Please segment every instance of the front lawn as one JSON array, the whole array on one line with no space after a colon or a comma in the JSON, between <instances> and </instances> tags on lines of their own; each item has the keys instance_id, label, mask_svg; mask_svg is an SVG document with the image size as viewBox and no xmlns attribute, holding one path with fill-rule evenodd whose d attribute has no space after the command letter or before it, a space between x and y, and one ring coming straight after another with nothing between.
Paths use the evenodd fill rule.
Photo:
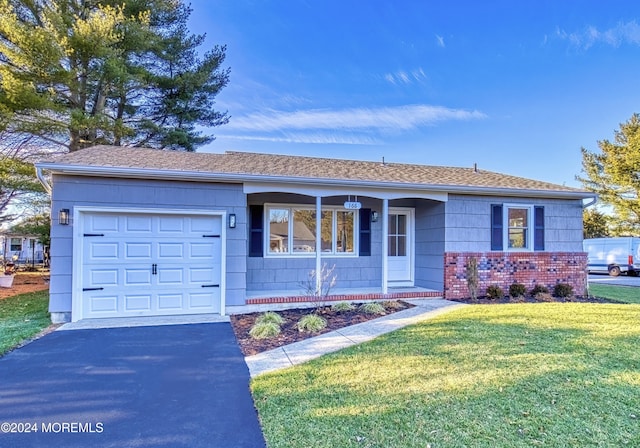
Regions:
<instances>
[{"instance_id":1,"label":"front lawn","mask_svg":"<svg viewBox=\"0 0 640 448\"><path fill-rule=\"evenodd\" d=\"M3 299L0 299L0 356L16 346L24 340L32 337L51 324L48 309L48 290L31 293L22 294Z\"/></svg>"},{"instance_id":2,"label":"front lawn","mask_svg":"<svg viewBox=\"0 0 640 448\"><path fill-rule=\"evenodd\" d=\"M253 380L252 389L269 447L536 447L605 447L640 446L640 305L567 303L476 305L455 310L429 321L388 334L368 343L353 347L287 370L260 376Z\"/></svg>"},{"instance_id":3,"label":"front lawn","mask_svg":"<svg viewBox=\"0 0 640 448\"><path fill-rule=\"evenodd\" d=\"M589 286L589 293L594 296L606 298L625 303L631 303L640 304L640 288L628 286L619 286L603 284L591 283Z\"/></svg>"}]
</instances>

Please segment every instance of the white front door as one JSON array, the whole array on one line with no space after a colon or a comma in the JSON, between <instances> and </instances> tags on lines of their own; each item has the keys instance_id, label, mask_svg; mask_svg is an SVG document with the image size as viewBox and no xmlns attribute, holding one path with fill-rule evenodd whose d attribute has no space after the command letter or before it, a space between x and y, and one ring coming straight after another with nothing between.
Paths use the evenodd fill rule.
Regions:
<instances>
[{"instance_id":1,"label":"white front door","mask_svg":"<svg viewBox=\"0 0 640 448\"><path fill-rule=\"evenodd\" d=\"M221 313L221 292L222 218L218 216L93 212L82 214L81 313L73 318L89 318L214 313Z\"/></svg>"},{"instance_id":2,"label":"white front door","mask_svg":"<svg viewBox=\"0 0 640 448\"><path fill-rule=\"evenodd\" d=\"M390 208L388 218L388 281L396 285L409 286L413 286L414 279L413 252L413 235L414 231L413 218L413 209Z\"/></svg>"}]
</instances>

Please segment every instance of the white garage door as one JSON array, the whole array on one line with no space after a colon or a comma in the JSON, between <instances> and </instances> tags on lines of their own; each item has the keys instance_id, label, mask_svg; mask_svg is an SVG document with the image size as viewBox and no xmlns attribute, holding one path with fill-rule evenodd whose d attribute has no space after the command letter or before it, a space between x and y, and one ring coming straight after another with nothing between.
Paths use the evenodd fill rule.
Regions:
<instances>
[{"instance_id":1,"label":"white garage door","mask_svg":"<svg viewBox=\"0 0 640 448\"><path fill-rule=\"evenodd\" d=\"M221 261L222 251L221 230L222 220L220 216L202 216L127 214L92 212L83 214L82 225L82 318L93 318L212 313L221 313Z\"/></svg>"}]
</instances>

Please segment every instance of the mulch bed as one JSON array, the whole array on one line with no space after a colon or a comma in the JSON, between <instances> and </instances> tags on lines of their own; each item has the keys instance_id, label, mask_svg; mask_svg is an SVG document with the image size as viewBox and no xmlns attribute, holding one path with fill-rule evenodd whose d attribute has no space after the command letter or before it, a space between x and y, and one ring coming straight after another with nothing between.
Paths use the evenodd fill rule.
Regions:
<instances>
[{"instance_id":1,"label":"mulch bed","mask_svg":"<svg viewBox=\"0 0 640 448\"><path fill-rule=\"evenodd\" d=\"M297 329L296 324L302 317L313 312L313 308L283 310L276 312L285 319L285 323L281 326L281 332L277 337L259 340L253 339L249 336L249 331L255 322L256 318L264 313L254 313L230 316L233 329L242 352L246 356L252 355L335 330L381 317L381 315L366 314L355 311L341 312L333 311L330 306L320 307L318 313L327 320L328 326L324 329L316 333L302 332ZM395 309L387 309L387 315L392 313L413 307L415 305L402 301L396 301Z\"/></svg>"},{"instance_id":2,"label":"mulch bed","mask_svg":"<svg viewBox=\"0 0 640 448\"><path fill-rule=\"evenodd\" d=\"M520 303L542 303L545 301L538 300L532 297L520 298L514 298L507 296L500 299L492 299L485 297L479 297L475 299L468 298L456 299L449 299L447 300L469 304L497 304ZM620 303L613 300L607 299L605 298L593 297L573 296L564 298L553 297L553 299L548 302L558 302L563 303L567 302L582 303Z\"/></svg>"}]
</instances>

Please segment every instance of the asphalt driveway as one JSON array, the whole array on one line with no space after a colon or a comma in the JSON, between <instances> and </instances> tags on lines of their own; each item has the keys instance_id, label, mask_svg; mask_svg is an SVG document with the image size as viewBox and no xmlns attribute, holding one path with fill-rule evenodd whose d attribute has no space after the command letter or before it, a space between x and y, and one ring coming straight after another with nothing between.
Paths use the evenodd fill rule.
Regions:
<instances>
[{"instance_id":1,"label":"asphalt driveway","mask_svg":"<svg viewBox=\"0 0 640 448\"><path fill-rule=\"evenodd\" d=\"M261 447L265 445L249 388L249 373L229 323L205 324L87 330L57 331L7 355L0 360L0 447Z\"/></svg>"}]
</instances>

